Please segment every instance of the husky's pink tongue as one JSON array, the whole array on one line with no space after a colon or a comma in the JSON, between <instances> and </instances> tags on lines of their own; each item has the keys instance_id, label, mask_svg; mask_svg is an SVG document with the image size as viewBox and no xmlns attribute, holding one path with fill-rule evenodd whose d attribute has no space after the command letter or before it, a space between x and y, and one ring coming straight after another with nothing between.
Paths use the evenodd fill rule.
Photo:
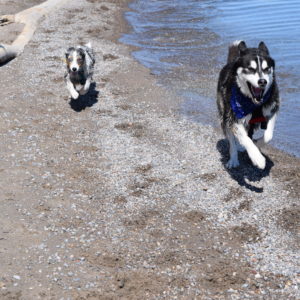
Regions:
<instances>
[{"instance_id":1,"label":"husky's pink tongue","mask_svg":"<svg viewBox=\"0 0 300 300\"><path fill-rule=\"evenodd\" d=\"M260 88L253 87L253 91L255 98L259 99L263 96L262 95L263 90Z\"/></svg>"}]
</instances>

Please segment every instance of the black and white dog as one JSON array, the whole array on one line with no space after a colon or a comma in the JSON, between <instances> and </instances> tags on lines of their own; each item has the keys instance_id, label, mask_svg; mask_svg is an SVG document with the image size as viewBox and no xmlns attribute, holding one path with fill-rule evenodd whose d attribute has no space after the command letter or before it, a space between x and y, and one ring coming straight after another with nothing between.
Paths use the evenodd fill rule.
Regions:
<instances>
[{"instance_id":1,"label":"black and white dog","mask_svg":"<svg viewBox=\"0 0 300 300\"><path fill-rule=\"evenodd\" d=\"M91 82L94 69L95 57L90 43L82 46L73 47L69 48L65 54L65 58L67 70L65 77L66 84L72 98L77 99L79 95L83 95L87 93L90 87Z\"/></svg>"},{"instance_id":2,"label":"black and white dog","mask_svg":"<svg viewBox=\"0 0 300 300\"><path fill-rule=\"evenodd\" d=\"M273 132L280 102L278 89L275 78L275 61L270 57L268 49L264 42L260 42L258 48L248 48L243 40L234 43L229 48L228 58L227 63L220 72L217 91L217 103L222 129L230 144L230 158L226 166L231 169L239 166L238 151L242 148L246 150L253 164L259 168L264 169L267 161L258 148L271 140L273 136ZM253 132L260 128L265 130L263 136L256 141L252 139Z\"/></svg>"}]
</instances>

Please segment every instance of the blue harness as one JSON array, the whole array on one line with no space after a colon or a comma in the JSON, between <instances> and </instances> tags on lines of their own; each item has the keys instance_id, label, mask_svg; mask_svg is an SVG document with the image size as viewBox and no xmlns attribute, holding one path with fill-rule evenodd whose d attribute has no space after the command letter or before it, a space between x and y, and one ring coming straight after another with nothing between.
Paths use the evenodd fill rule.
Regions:
<instances>
[{"instance_id":1,"label":"blue harness","mask_svg":"<svg viewBox=\"0 0 300 300\"><path fill-rule=\"evenodd\" d=\"M230 101L231 107L235 114L235 115L238 119L242 119L243 118L249 114L252 113L264 104L269 99L271 91L271 87L264 96L260 104L256 105L252 101L249 97L244 96L240 91L240 90L235 83L232 87L231 92L231 96Z\"/></svg>"}]
</instances>

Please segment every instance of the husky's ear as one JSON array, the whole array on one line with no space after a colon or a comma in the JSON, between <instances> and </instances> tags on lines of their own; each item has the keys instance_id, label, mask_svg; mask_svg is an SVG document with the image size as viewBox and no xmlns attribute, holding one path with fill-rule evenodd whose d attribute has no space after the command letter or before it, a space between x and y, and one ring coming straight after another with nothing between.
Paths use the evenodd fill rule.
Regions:
<instances>
[{"instance_id":1,"label":"husky's ear","mask_svg":"<svg viewBox=\"0 0 300 300\"><path fill-rule=\"evenodd\" d=\"M247 46L245 42L243 41L241 41L238 46L238 48L240 52L241 56L242 55L246 52Z\"/></svg>"},{"instance_id":2,"label":"husky's ear","mask_svg":"<svg viewBox=\"0 0 300 300\"><path fill-rule=\"evenodd\" d=\"M268 55L269 55L269 51L267 47L263 41L262 40L259 44L258 49L264 52Z\"/></svg>"}]
</instances>

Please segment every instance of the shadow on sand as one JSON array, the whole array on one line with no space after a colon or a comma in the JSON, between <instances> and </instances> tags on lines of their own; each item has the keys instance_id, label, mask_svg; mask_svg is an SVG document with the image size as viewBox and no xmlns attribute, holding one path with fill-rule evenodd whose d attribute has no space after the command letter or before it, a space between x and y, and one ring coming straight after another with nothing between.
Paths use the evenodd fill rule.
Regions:
<instances>
[{"instance_id":1,"label":"shadow on sand","mask_svg":"<svg viewBox=\"0 0 300 300\"><path fill-rule=\"evenodd\" d=\"M85 95L79 96L79 98L75 100L76 99L71 99L69 103L71 108L75 111L78 112L80 112L88 107L92 107L94 104L98 102L98 97L99 91L96 90L96 86L95 82L92 82L90 86L89 92Z\"/></svg>"},{"instance_id":2,"label":"shadow on sand","mask_svg":"<svg viewBox=\"0 0 300 300\"><path fill-rule=\"evenodd\" d=\"M217 149L221 155L221 161L224 166L226 170L233 179L238 182L239 185L257 193L263 193L263 187L256 187L248 182L259 182L263 178L269 176L271 168L274 166L274 163L270 160L268 156L264 155L266 159L266 166L264 170L260 170L254 166L248 156L247 152L240 152L239 155L240 167L231 169L226 168L226 164L229 159L229 144L226 139L222 139L217 142Z\"/></svg>"}]
</instances>

